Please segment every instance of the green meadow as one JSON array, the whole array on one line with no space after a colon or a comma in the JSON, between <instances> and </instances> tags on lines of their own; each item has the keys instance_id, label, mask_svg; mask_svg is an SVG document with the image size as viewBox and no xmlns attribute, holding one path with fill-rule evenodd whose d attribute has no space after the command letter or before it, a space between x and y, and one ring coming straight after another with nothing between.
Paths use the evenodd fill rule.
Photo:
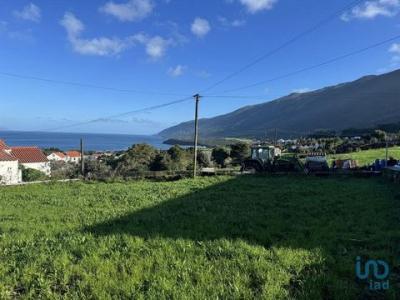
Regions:
<instances>
[{"instance_id":1,"label":"green meadow","mask_svg":"<svg viewBox=\"0 0 400 300\"><path fill-rule=\"evenodd\" d=\"M400 187L379 179L250 176L235 177L211 177L168 182L143 181L119 183L59 183L0 188L0 299L396 299L400 291ZM355 263L357 255L365 259L383 259L391 266L389 291L370 291L366 282L355 277Z\"/></svg>"},{"instance_id":2,"label":"green meadow","mask_svg":"<svg viewBox=\"0 0 400 300\"><path fill-rule=\"evenodd\" d=\"M379 149L373 149L362 151L345 154L329 155L329 159L332 163L333 160L339 159L343 160L344 159L350 159L357 160L360 166L370 165L372 163L377 159L386 159L386 148L381 148ZM400 160L400 147L392 147L388 149L388 156Z\"/></svg>"}]
</instances>

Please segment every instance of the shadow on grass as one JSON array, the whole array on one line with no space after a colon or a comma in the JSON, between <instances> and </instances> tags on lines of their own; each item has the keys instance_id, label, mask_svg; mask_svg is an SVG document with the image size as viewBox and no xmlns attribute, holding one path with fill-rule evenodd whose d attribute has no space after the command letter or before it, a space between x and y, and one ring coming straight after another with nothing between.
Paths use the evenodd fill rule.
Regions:
<instances>
[{"instance_id":1,"label":"shadow on grass","mask_svg":"<svg viewBox=\"0 0 400 300\"><path fill-rule=\"evenodd\" d=\"M206 188L197 190L187 195L166 201L156 206L133 212L120 218L110 220L90 227L85 230L97 235L126 234L148 238L155 237L180 238L201 241L214 240L223 238L228 239L241 239L260 246L269 247L279 241L283 241L291 230L296 229L292 208L285 209L286 204L276 198L277 190L273 191L266 189L269 185L262 184L262 180L269 180L261 177L256 177L252 179L248 178L233 179Z\"/></svg>"},{"instance_id":2,"label":"shadow on grass","mask_svg":"<svg viewBox=\"0 0 400 300\"><path fill-rule=\"evenodd\" d=\"M189 194L162 202L156 206L132 212L124 216L85 228L85 232L90 232L96 235L127 234L147 238L156 237L179 238L203 241L221 239L241 239L263 247L280 246L305 249L322 247L337 246L338 239L348 236L358 240L363 240L368 231L374 229L378 231L391 226L386 218L376 221L375 206L386 199L384 194L381 200L371 193L375 188L365 180L348 180L290 177L251 177L245 176L232 179L201 189L196 190ZM388 212L380 211L385 217Z\"/></svg>"},{"instance_id":3,"label":"shadow on grass","mask_svg":"<svg viewBox=\"0 0 400 300\"><path fill-rule=\"evenodd\" d=\"M380 203L384 203L386 195L382 195L382 199L377 199L374 191L377 189L366 180L348 180L287 177L278 178L260 177L239 177L201 189L180 197L163 202L156 206L133 212L122 217L114 219L86 228L84 230L98 236L119 234L126 234L146 238L163 237L175 239L187 239L195 241L211 241L223 238L230 240L240 239L264 248L277 247L296 249L319 249L337 264L341 260L343 265L329 271L335 273L346 273L343 283L351 285L355 283L353 268L355 256L361 254L371 245L370 241L375 238L371 232L376 231L381 232L393 225L386 217L388 213ZM325 276L321 265L319 270L307 272L304 276L316 276L311 282L316 281ZM384 242L376 239L376 248L384 247ZM329 291L322 291L324 298L329 299ZM373 214L377 207L381 209L377 216ZM380 251L372 247L371 251Z\"/></svg>"}]
</instances>

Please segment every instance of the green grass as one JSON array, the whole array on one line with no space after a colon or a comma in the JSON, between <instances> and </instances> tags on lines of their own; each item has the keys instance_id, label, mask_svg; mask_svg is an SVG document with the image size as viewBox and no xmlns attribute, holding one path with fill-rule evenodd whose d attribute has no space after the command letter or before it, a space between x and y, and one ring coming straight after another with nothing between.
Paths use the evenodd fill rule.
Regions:
<instances>
[{"instance_id":1,"label":"green grass","mask_svg":"<svg viewBox=\"0 0 400 300\"><path fill-rule=\"evenodd\" d=\"M216 177L160 183L150 182L112 183L79 183L38 185L0 188L0 299L240 299L395 299L399 292L400 210L400 187L377 179L355 179L280 177ZM391 265L390 290L385 293L371 292L366 287L366 282L356 280L354 268L356 256L385 260Z\"/></svg>"},{"instance_id":2,"label":"green grass","mask_svg":"<svg viewBox=\"0 0 400 300\"><path fill-rule=\"evenodd\" d=\"M382 148L383 149L374 149L356 152L346 154L342 154L330 155L329 158L330 162L331 162L336 159L350 159L357 160L360 166L369 165L372 163L377 159L385 159L386 157L386 149ZM393 157L398 160L400 160L400 147L391 147L393 148L389 148L389 157Z\"/></svg>"}]
</instances>

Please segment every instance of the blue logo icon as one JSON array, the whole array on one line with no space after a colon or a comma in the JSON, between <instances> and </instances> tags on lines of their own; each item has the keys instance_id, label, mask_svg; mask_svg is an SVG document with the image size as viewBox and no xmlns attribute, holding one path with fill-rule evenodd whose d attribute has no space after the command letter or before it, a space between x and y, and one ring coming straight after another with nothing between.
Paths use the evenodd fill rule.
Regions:
<instances>
[{"instance_id":1,"label":"blue logo icon","mask_svg":"<svg viewBox=\"0 0 400 300\"><path fill-rule=\"evenodd\" d=\"M389 280L387 280L389 273L389 264L382 260L368 260L363 266L361 261L361 257L357 257L356 262L356 275L359 279L364 280L369 280L369 288L372 290L385 290L389 289Z\"/></svg>"}]
</instances>

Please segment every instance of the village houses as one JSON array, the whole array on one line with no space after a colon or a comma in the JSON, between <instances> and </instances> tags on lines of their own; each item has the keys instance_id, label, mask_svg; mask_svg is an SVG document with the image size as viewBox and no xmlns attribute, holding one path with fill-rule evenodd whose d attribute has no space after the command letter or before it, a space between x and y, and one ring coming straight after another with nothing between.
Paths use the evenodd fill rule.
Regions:
<instances>
[{"instance_id":1,"label":"village houses","mask_svg":"<svg viewBox=\"0 0 400 300\"><path fill-rule=\"evenodd\" d=\"M3 140L0 140L0 184L14 184L18 183L22 181L22 174L20 166L22 166L28 169L34 169L42 172L48 176L52 175L49 161L42 151L37 147L32 146L30 147L11 147L7 146Z\"/></svg>"},{"instance_id":2,"label":"village houses","mask_svg":"<svg viewBox=\"0 0 400 300\"><path fill-rule=\"evenodd\" d=\"M66 153L60 152L53 152L47 156L47 159L51 161L61 161L65 162L78 164L81 160L81 153L77 151L67 151Z\"/></svg>"},{"instance_id":3,"label":"village houses","mask_svg":"<svg viewBox=\"0 0 400 300\"><path fill-rule=\"evenodd\" d=\"M60 152L54 152L47 156L47 158L49 161L62 161L66 162L67 161L67 157L64 153Z\"/></svg>"},{"instance_id":4,"label":"village houses","mask_svg":"<svg viewBox=\"0 0 400 300\"><path fill-rule=\"evenodd\" d=\"M68 151L66 152L67 160L65 161L72 163L79 163L81 160L81 153L77 151Z\"/></svg>"}]
</instances>

